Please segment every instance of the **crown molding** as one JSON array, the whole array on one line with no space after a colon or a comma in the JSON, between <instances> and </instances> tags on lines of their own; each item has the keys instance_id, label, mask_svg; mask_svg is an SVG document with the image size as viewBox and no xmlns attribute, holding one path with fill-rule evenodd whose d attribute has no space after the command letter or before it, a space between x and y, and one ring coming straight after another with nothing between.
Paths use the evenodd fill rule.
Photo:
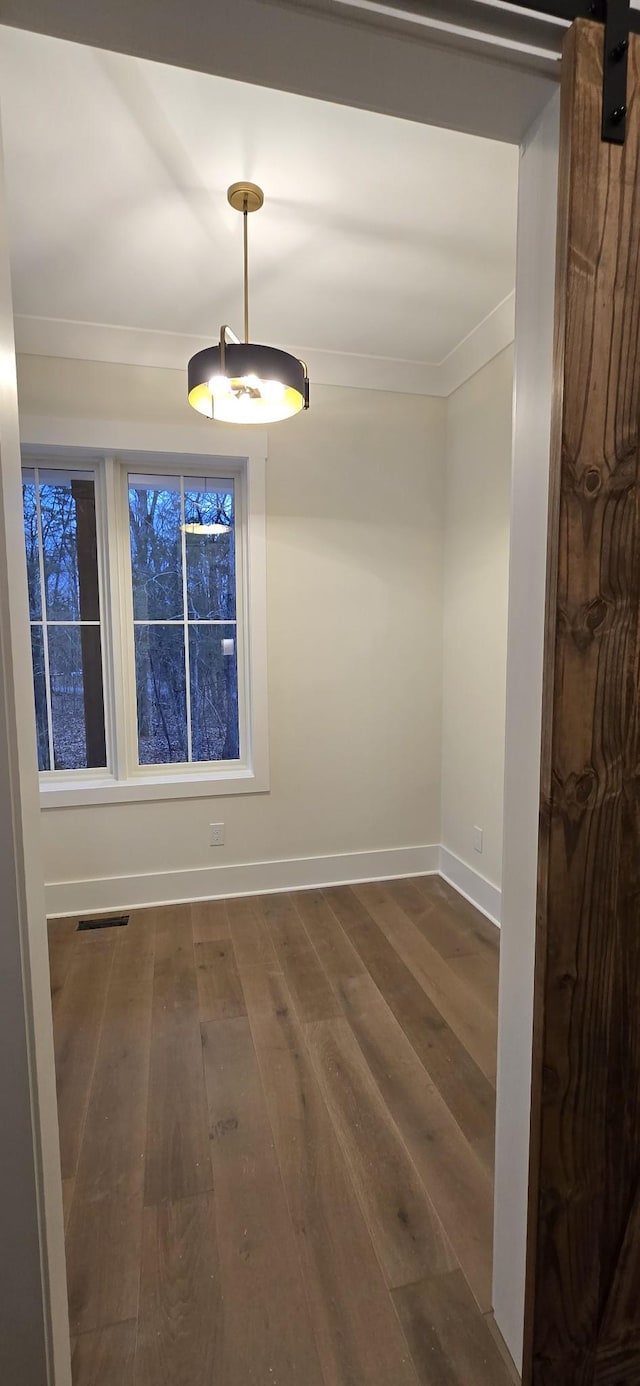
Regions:
<instances>
[{"instance_id":1,"label":"crown molding","mask_svg":"<svg viewBox=\"0 0 640 1386\"><path fill-rule=\"evenodd\" d=\"M305 360L313 383L441 397L447 396L513 340L514 330L513 294L500 305L439 364L287 346L283 347ZM174 333L23 315L15 315L16 350L18 354L57 357L169 369L185 370L188 358L211 343L211 339Z\"/></svg>"},{"instance_id":2,"label":"crown molding","mask_svg":"<svg viewBox=\"0 0 640 1386\"><path fill-rule=\"evenodd\" d=\"M515 340L515 293L511 292L444 360L439 366L442 395L449 396Z\"/></svg>"}]
</instances>

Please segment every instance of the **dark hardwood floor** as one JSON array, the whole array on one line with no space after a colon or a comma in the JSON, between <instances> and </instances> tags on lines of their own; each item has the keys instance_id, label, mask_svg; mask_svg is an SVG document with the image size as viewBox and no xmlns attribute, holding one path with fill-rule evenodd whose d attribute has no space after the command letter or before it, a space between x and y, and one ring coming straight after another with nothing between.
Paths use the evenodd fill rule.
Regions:
<instances>
[{"instance_id":1,"label":"dark hardwood floor","mask_svg":"<svg viewBox=\"0 0 640 1386\"><path fill-rule=\"evenodd\" d=\"M498 931L437 877L427 878L137 911L126 928L77 933L75 919L51 921L49 929L74 1377L75 1386L458 1386L507 1386L514 1378L496 1343L490 1321Z\"/></svg>"}]
</instances>

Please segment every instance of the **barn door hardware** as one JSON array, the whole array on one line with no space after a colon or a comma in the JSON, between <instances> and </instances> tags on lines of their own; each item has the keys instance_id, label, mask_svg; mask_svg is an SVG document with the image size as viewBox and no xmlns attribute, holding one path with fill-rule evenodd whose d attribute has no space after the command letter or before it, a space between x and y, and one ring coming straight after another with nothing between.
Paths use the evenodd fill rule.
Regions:
<instances>
[{"instance_id":1,"label":"barn door hardware","mask_svg":"<svg viewBox=\"0 0 640 1386\"><path fill-rule=\"evenodd\" d=\"M627 74L630 33L640 33L640 11L631 8L630 0L579 0L509 0L516 6L570 22L578 18L586 18L603 23L604 29L602 138L606 142L623 144L625 139L627 108Z\"/></svg>"}]
</instances>

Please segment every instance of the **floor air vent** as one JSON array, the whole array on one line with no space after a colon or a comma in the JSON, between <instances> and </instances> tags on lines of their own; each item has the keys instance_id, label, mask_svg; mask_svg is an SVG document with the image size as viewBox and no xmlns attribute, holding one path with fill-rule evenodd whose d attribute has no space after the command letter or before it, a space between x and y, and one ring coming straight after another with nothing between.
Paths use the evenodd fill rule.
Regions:
<instances>
[{"instance_id":1,"label":"floor air vent","mask_svg":"<svg viewBox=\"0 0 640 1386\"><path fill-rule=\"evenodd\" d=\"M128 925L130 916L126 914L116 916L95 918L78 921L77 931L93 930L111 927L122 927Z\"/></svg>"}]
</instances>

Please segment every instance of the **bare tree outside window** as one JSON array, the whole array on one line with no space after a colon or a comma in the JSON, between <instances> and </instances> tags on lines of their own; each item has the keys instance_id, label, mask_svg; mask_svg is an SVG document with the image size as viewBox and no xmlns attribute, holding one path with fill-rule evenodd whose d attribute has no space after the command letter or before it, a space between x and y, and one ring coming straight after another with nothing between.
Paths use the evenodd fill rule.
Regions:
<instances>
[{"instance_id":1,"label":"bare tree outside window","mask_svg":"<svg viewBox=\"0 0 640 1386\"><path fill-rule=\"evenodd\" d=\"M126 726L126 715L137 715L137 765L142 767L232 762L240 760L236 547L236 488L233 478L181 475L127 474L114 459L107 464L117 469L128 500L128 542L119 530L117 505L97 515L95 470L71 470L63 464L27 465L23 468L23 511L30 614L38 760L42 772L108 769L101 618L108 617L107 669L113 647L126 660L133 625L133 668L136 703L114 728ZM104 550L129 551L133 608L100 612L99 539ZM112 670L108 682L111 700L115 696Z\"/></svg>"},{"instance_id":2,"label":"bare tree outside window","mask_svg":"<svg viewBox=\"0 0 640 1386\"><path fill-rule=\"evenodd\" d=\"M233 480L130 475L129 480L129 507L138 721L138 744L140 765L237 760L240 755L238 693L234 485Z\"/></svg>"},{"instance_id":3,"label":"bare tree outside window","mask_svg":"<svg viewBox=\"0 0 640 1386\"><path fill-rule=\"evenodd\" d=\"M104 768L107 764L105 732L94 475L59 469L47 470L37 467L23 469L23 507L31 628L38 757L40 770Z\"/></svg>"}]
</instances>

